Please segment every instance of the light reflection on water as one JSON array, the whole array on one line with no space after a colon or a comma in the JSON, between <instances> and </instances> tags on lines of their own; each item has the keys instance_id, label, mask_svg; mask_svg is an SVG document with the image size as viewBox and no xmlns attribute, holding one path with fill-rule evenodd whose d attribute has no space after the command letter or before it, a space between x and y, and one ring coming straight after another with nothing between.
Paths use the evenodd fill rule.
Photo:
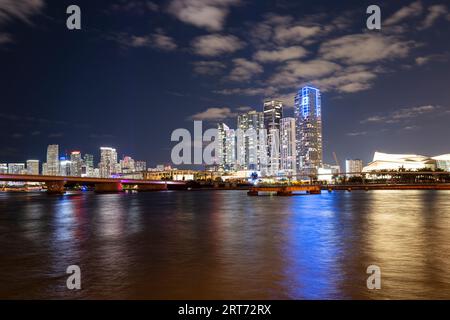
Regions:
<instances>
[{"instance_id":1,"label":"light reflection on water","mask_svg":"<svg viewBox=\"0 0 450 320\"><path fill-rule=\"evenodd\" d=\"M242 191L167 192L130 194L100 194L86 193L61 196L49 196L39 193L0 193L0 298L99 298L172 299L355 299L450 298L450 191L383 191L336 192L317 195L286 197L249 197ZM73 264L80 265L82 273L82 291L66 290L66 267ZM380 265L382 274L382 290L371 291L366 288L366 267L372 264Z\"/></svg>"}]
</instances>

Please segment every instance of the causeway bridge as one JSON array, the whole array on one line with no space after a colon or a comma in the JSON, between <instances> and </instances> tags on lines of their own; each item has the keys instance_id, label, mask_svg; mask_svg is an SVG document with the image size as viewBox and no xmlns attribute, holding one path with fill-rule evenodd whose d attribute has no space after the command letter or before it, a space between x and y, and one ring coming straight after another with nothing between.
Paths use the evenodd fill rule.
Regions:
<instances>
[{"instance_id":1,"label":"causeway bridge","mask_svg":"<svg viewBox=\"0 0 450 320\"><path fill-rule=\"evenodd\" d=\"M112 178L97 178L87 177L65 176L32 175L31 175L23 174L0 174L0 181L25 182L32 182L45 183L48 194L63 194L65 191L65 184L74 184L93 185L96 192L119 192L123 190L123 187L132 187L139 191L159 191L168 190L168 185L185 185L185 182L181 181L142 180L140 179Z\"/></svg>"}]
</instances>

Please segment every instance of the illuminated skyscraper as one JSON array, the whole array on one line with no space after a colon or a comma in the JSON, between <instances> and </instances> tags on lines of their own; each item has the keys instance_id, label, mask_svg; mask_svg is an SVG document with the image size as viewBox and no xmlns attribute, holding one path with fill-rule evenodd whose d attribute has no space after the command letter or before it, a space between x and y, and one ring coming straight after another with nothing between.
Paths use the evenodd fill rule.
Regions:
<instances>
[{"instance_id":1,"label":"illuminated skyscraper","mask_svg":"<svg viewBox=\"0 0 450 320\"><path fill-rule=\"evenodd\" d=\"M307 174L312 174L317 173L317 169L322 166L322 131L321 108L321 97L319 89L309 86L305 86L299 90L295 98L294 110L296 119L297 153L298 171Z\"/></svg>"},{"instance_id":2,"label":"illuminated skyscraper","mask_svg":"<svg viewBox=\"0 0 450 320\"><path fill-rule=\"evenodd\" d=\"M237 139L237 151L236 158L237 156L238 169L251 170L260 170L264 163L261 163L261 152L267 153L267 150L260 150L265 144L261 144L261 137L265 138L264 131L264 114L261 112L257 112L253 110L238 116L236 137Z\"/></svg>"},{"instance_id":3,"label":"illuminated skyscraper","mask_svg":"<svg viewBox=\"0 0 450 320\"><path fill-rule=\"evenodd\" d=\"M70 172L71 176L81 176L82 172L82 165L83 163L80 151L72 151L70 156L71 166Z\"/></svg>"},{"instance_id":4,"label":"illuminated skyscraper","mask_svg":"<svg viewBox=\"0 0 450 320\"><path fill-rule=\"evenodd\" d=\"M283 113L283 109L282 102L277 100L266 100L263 105L264 123L264 127L267 131L267 143L268 149L267 151L269 163L269 170L271 175L275 175L279 169L280 164L275 161L280 160L279 155L281 150L273 148L280 146L279 142L279 137L274 130L277 130L280 134L280 128L281 120ZM271 155L273 151L275 154Z\"/></svg>"},{"instance_id":5,"label":"illuminated skyscraper","mask_svg":"<svg viewBox=\"0 0 450 320\"><path fill-rule=\"evenodd\" d=\"M219 168L225 171L231 171L235 169L236 163L236 137L234 129L230 129L227 125L223 123L218 123L218 139L217 156L217 160Z\"/></svg>"},{"instance_id":6,"label":"illuminated skyscraper","mask_svg":"<svg viewBox=\"0 0 450 320\"><path fill-rule=\"evenodd\" d=\"M108 147L101 147L100 150L101 154L99 166L100 172L100 176L103 178L107 178L111 177L112 174L117 173L118 164L117 161L117 154L116 149Z\"/></svg>"},{"instance_id":7,"label":"illuminated skyscraper","mask_svg":"<svg viewBox=\"0 0 450 320\"><path fill-rule=\"evenodd\" d=\"M281 101L273 100L266 100L264 103L263 107L264 121L264 128L269 132L270 129L276 129L280 130L280 126L281 120L283 113L283 108L282 103Z\"/></svg>"},{"instance_id":8,"label":"illuminated skyscraper","mask_svg":"<svg viewBox=\"0 0 450 320\"><path fill-rule=\"evenodd\" d=\"M47 153L46 170L47 168L46 174L49 175L55 176L60 174L59 169L59 146L57 145L49 145L47 149Z\"/></svg>"},{"instance_id":9,"label":"illuminated skyscraper","mask_svg":"<svg viewBox=\"0 0 450 320\"><path fill-rule=\"evenodd\" d=\"M69 159L68 161L66 157L60 157L59 162L59 175L64 176L70 176L72 175L71 171L72 165L71 166L71 162Z\"/></svg>"},{"instance_id":10,"label":"illuminated skyscraper","mask_svg":"<svg viewBox=\"0 0 450 320\"><path fill-rule=\"evenodd\" d=\"M280 141L280 160L281 164L280 168L285 176L292 176L296 174L296 168L297 164L296 157L296 135L295 118L288 117L290 118L281 118Z\"/></svg>"},{"instance_id":11,"label":"illuminated skyscraper","mask_svg":"<svg viewBox=\"0 0 450 320\"><path fill-rule=\"evenodd\" d=\"M34 175L39 175L39 160L27 160L26 164L27 174Z\"/></svg>"}]
</instances>

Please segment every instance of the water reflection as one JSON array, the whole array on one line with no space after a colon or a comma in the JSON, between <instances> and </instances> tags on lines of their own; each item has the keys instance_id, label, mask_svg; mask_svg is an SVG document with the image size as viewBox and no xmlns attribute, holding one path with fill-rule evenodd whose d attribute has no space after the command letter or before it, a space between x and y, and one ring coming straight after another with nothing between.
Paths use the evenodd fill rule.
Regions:
<instances>
[{"instance_id":1,"label":"water reflection","mask_svg":"<svg viewBox=\"0 0 450 320\"><path fill-rule=\"evenodd\" d=\"M195 191L104 195L84 193L52 197L39 193L20 194L0 193L0 237L2 244L0 255L0 298L50 298L223 299L245 299L394 298L450 298L450 238L450 191L404 191L336 192L318 195L286 197L249 197L241 191ZM80 265L82 272L82 290L76 292L65 289L66 267L72 264ZM380 265L382 273L382 290L370 291L366 288L366 267L372 264Z\"/></svg>"}]
</instances>

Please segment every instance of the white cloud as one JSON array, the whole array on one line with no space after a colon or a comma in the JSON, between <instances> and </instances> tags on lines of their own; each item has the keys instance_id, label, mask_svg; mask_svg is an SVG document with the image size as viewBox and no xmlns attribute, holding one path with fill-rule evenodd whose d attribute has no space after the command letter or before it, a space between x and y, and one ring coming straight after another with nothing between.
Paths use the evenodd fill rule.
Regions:
<instances>
[{"instance_id":1,"label":"white cloud","mask_svg":"<svg viewBox=\"0 0 450 320\"><path fill-rule=\"evenodd\" d=\"M257 51L254 55L254 59L263 62L277 62L301 58L307 55L307 50L302 47L298 46L293 46L289 47L276 50L269 51L265 50L261 50Z\"/></svg>"},{"instance_id":2,"label":"white cloud","mask_svg":"<svg viewBox=\"0 0 450 320\"><path fill-rule=\"evenodd\" d=\"M202 28L212 31L219 31L223 29L226 17L228 15L230 6L237 5L242 1L239 0L173 0L169 5L168 12L177 17L180 21Z\"/></svg>"},{"instance_id":3,"label":"white cloud","mask_svg":"<svg viewBox=\"0 0 450 320\"><path fill-rule=\"evenodd\" d=\"M236 116L236 113L232 112L230 108L226 107L212 107L202 112L192 115L192 116L188 118L193 120L212 121L219 121Z\"/></svg>"},{"instance_id":4,"label":"white cloud","mask_svg":"<svg viewBox=\"0 0 450 320\"><path fill-rule=\"evenodd\" d=\"M7 43L12 42L12 38L10 34L6 33L0 33L0 45L3 44Z\"/></svg>"},{"instance_id":5,"label":"white cloud","mask_svg":"<svg viewBox=\"0 0 450 320\"><path fill-rule=\"evenodd\" d=\"M233 59L234 67L230 73L227 79L234 81L246 81L250 79L255 75L263 72L263 67L259 64L255 62L242 58Z\"/></svg>"},{"instance_id":6,"label":"white cloud","mask_svg":"<svg viewBox=\"0 0 450 320\"><path fill-rule=\"evenodd\" d=\"M426 29L431 27L439 17L443 16L445 17L448 13L447 7L444 5L434 5L428 8L428 13L426 17L421 26L421 29Z\"/></svg>"},{"instance_id":7,"label":"white cloud","mask_svg":"<svg viewBox=\"0 0 450 320\"><path fill-rule=\"evenodd\" d=\"M276 91L274 87L251 87L247 88L237 88L227 89L217 90L213 92L224 95L237 95L254 96L271 95L275 93Z\"/></svg>"},{"instance_id":8,"label":"white cloud","mask_svg":"<svg viewBox=\"0 0 450 320\"><path fill-rule=\"evenodd\" d=\"M159 28L156 32L149 35L132 35L125 33L119 33L112 39L118 42L121 46L135 48L150 47L166 51L171 51L177 48L176 42L175 44L174 39L168 36Z\"/></svg>"},{"instance_id":9,"label":"white cloud","mask_svg":"<svg viewBox=\"0 0 450 320\"><path fill-rule=\"evenodd\" d=\"M298 43L305 39L312 37L319 34L321 32L321 28L317 26L306 26L299 25L295 26L276 26L274 33L274 40L280 44L293 43Z\"/></svg>"},{"instance_id":10,"label":"white cloud","mask_svg":"<svg viewBox=\"0 0 450 320\"><path fill-rule=\"evenodd\" d=\"M422 14L423 8L421 1L415 1L409 5L402 8L396 12L391 16L384 21L383 25L387 26L396 24L408 18L419 16Z\"/></svg>"},{"instance_id":11,"label":"white cloud","mask_svg":"<svg viewBox=\"0 0 450 320\"><path fill-rule=\"evenodd\" d=\"M279 87L285 87L298 86L301 81L308 81L332 74L341 68L338 64L324 60L319 59L302 62L303 61L290 61L278 69L277 70L268 81L271 85Z\"/></svg>"},{"instance_id":12,"label":"white cloud","mask_svg":"<svg viewBox=\"0 0 450 320\"><path fill-rule=\"evenodd\" d=\"M166 35L162 30L158 30L156 33L152 34L152 45L157 48L166 51L171 51L176 49L177 45L172 37Z\"/></svg>"},{"instance_id":13,"label":"white cloud","mask_svg":"<svg viewBox=\"0 0 450 320\"><path fill-rule=\"evenodd\" d=\"M226 68L225 64L219 61L197 61L193 63L194 67L194 72L198 74L205 75L215 75L219 74Z\"/></svg>"},{"instance_id":14,"label":"white cloud","mask_svg":"<svg viewBox=\"0 0 450 320\"><path fill-rule=\"evenodd\" d=\"M196 38L192 41L192 47L195 53L202 56L210 56L210 57L228 53L232 53L244 47L245 44L235 36L231 35L209 34L211 35L200 36Z\"/></svg>"},{"instance_id":15,"label":"white cloud","mask_svg":"<svg viewBox=\"0 0 450 320\"><path fill-rule=\"evenodd\" d=\"M434 113L440 115L442 112L438 112L441 108L440 106L430 105L424 105L422 106L403 108L391 112L385 116L381 116L377 115L376 116L372 116L360 122L363 123L377 123L381 122L388 123L397 123L401 121L404 121L421 116L425 114L429 114Z\"/></svg>"},{"instance_id":16,"label":"white cloud","mask_svg":"<svg viewBox=\"0 0 450 320\"><path fill-rule=\"evenodd\" d=\"M45 4L43 0L0 0L0 24L8 21L14 19L18 19L28 23L30 23L29 17L33 15L39 14L43 8Z\"/></svg>"},{"instance_id":17,"label":"white cloud","mask_svg":"<svg viewBox=\"0 0 450 320\"><path fill-rule=\"evenodd\" d=\"M349 64L360 63L369 63L387 59L393 59L407 56L415 43L411 41L404 41L394 36L383 35L376 33L368 33L364 34L357 34L349 35L327 41L322 44L319 53L326 59L337 59Z\"/></svg>"}]
</instances>

